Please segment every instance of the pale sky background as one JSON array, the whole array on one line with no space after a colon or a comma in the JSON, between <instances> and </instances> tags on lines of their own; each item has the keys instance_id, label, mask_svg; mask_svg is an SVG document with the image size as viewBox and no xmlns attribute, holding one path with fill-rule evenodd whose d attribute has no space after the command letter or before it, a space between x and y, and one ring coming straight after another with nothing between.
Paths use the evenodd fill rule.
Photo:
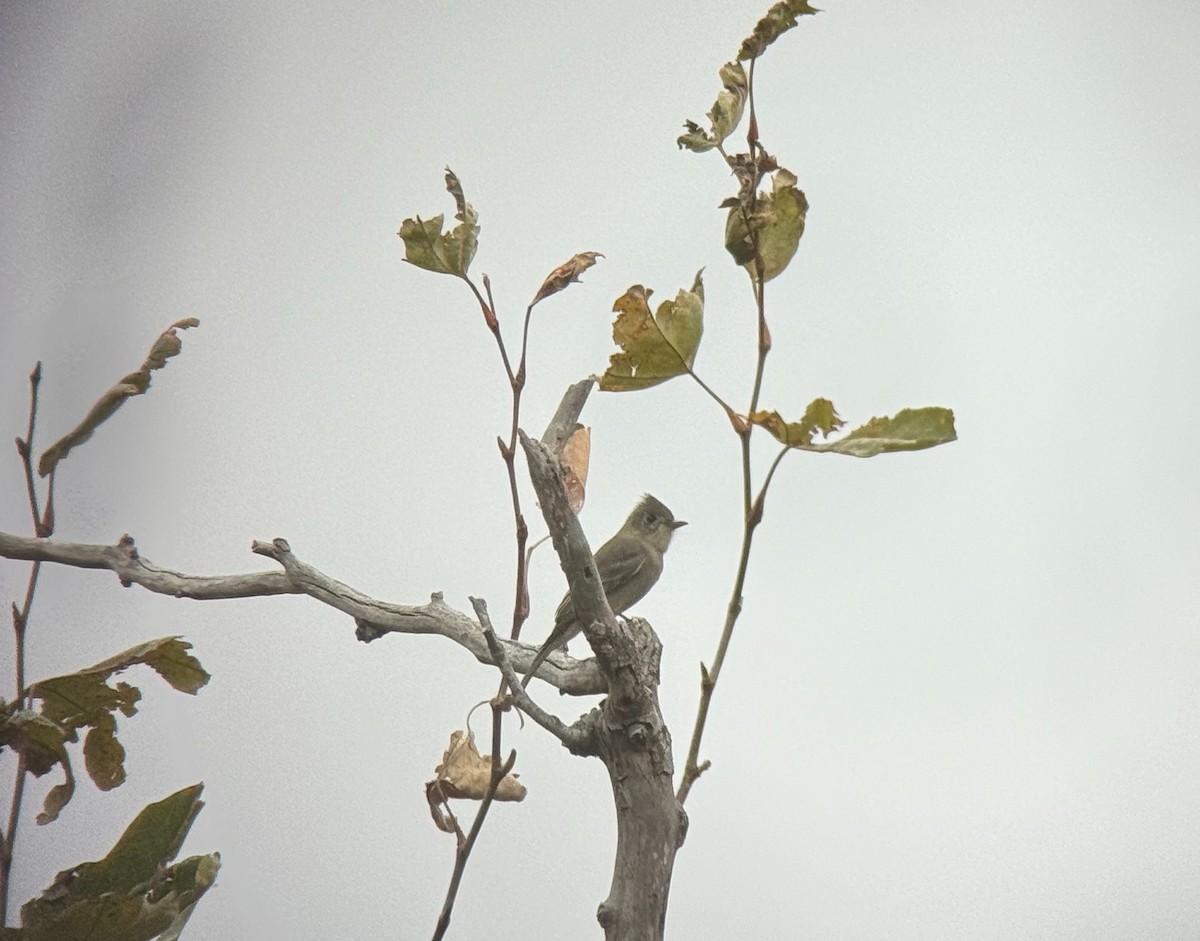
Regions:
<instances>
[{"instance_id":1,"label":"pale sky background","mask_svg":"<svg viewBox=\"0 0 1200 941\"><path fill-rule=\"evenodd\" d=\"M757 74L762 138L809 194L808 229L794 263L767 293L774 340L763 403L793 416L821 394L852 424L909 406L953 406L961 440L942 449L862 460L793 454L777 475L754 552L745 608L702 751L714 764L689 799L690 835L678 857L667 928L671 938L942 939L1193 939L1200 936L1200 500L1197 496L1200 321L1200 6L1191 0L1028 4L832 2L767 51ZM493 342L463 285L402 263L401 219L454 211L441 179L449 163L481 217L475 274L490 273L510 343L543 276L576 251L607 255L579 284L535 313L524 426L539 434L567 385L607 364L612 301L634 282L670 298L706 265L706 334L696 369L744 409L752 373L753 319L747 280L723 252L720 202L733 188L719 157L677 151L679 126L710 108L722 66L768 2L675 4L16 3L0 5L0 432L23 434L28 371L45 361L40 445L66 431L174 319L199 316L180 357L61 468L58 537L109 544L128 531L156 564L201 574L262 570L249 541L285 536L301 558L379 598L419 605L436 589L461 610L479 594L503 622L512 600L512 521L495 436L507 430L509 398ZM52 775L28 790L13 903L41 891L60 868L103 855L139 807L201 779L206 803L184 853L221 850L225 867L189 928L190 939L428 938L453 864L453 839L433 829L422 794L451 732L496 685L494 672L438 637L355 642L352 621L304 597L195 604L122 589L110 574L47 569L31 623L30 677L81 668L149 637L183 633L215 678L194 700L137 671L144 707L120 724L130 781L106 796L86 781L55 827L31 826ZM697 699L698 663L712 658L732 583L740 520L737 446L723 416L693 384L680 380L636 396L593 395L584 416L594 436L585 528L597 546L647 490L692 523L673 544L662 583L639 607L665 642L662 697L681 767ZM615 828L603 766L572 757L536 726L508 732L529 798L495 808L462 887L453 938L599 938L593 913L608 891ZM530 642L543 638L565 584L550 551L535 555ZM0 529L29 533L18 458L0 459ZM0 601L18 599L28 568L1 562ZM568 719L592 706L536 689ZM11 643L0 654L3 695L12 696ZM533 532L545 531L525 487Z\"/></svg>"}]
</instances>

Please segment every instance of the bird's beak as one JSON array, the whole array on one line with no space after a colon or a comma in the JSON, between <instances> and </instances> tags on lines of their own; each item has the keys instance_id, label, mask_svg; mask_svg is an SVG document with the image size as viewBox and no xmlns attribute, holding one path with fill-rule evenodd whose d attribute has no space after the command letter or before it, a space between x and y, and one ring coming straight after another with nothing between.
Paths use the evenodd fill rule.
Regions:
<instances>
[{"instance_id":1,"label":"bird's beak","mask_svg":"<svg viewBox=\"0 0 1200 941\"><path fill-rule=\"evenodd\" d=\"M676 530L681 527L688 525L687 521L677 520L669 524L672 531Z\"/></svg>"}]
</instances>

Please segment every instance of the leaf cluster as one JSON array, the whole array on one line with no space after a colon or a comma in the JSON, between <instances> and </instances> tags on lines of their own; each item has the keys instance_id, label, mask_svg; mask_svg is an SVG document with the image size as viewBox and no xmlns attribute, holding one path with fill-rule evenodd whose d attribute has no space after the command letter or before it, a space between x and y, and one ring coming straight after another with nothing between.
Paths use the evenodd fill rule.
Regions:
<instances>
[{"instance_id":1,"label":"leaf cluster","mask_svg":"<svg viewBox=\"0 0 1200 941\"><path fill-rule=\"evenodd\" d=\"M0 926L7 918L13 849L26 776L42 777L58 766L64 780L49 789L36 822L42 826L56 820L74 795L76 783L68 746L81 740L86 772L99 789L106 792L125 783L125 750L118 737L118 714L129 717L136 714L142 690L119 676L134 665L147 665L176 690L195 695L211 678L180 637L166 637L141 643L92 666L25 685L24 646L41 563L33 562L23 604L12 604L16 639L16 701L0 704L0 749L9 748L19 757L7 827L0 834ZM103 861L85 863L60 873L44 894L21 908L21 928L0 927L0 939L31 939L35 941L134 941L177 938L199 898L213 885L220 862L217 854L172 862L201 805L199 784L144 808ZM196 326L199 321L188 317L171 325L157 338L140 368L124 377L100 397L77 426L44 451L38 463L39 475L51 477L43 511L33 471L34 435L42 370L40 362L30 377L30 412L27 433L15 443L24 467L28 500L37 538L44 539L54 534L54 476L71 450L88 440L129 398L149 390L152 374L179 353L183 344L176 331Z\"/></svg>"},{"instance_id":2,"label":"leaf cluster","mask_svg":"<svg viewBox=\"0 0 1200 941\"><path fill-rule=\"evenodd\" d=\"M27 902L21 909L22 928L0 929L0 941L173 941L178 938L200 898L213 886L220 867L219 853L194 856L172 863L203 804L199 797L204 785L196 783L142 809L104 859L83 863L60 873L40 897Z\"/></svg>"},{"instance_id":3,"label":"leaf cluster","mask_svg":"<svg viewBox=\"0 0 1200 941\"><path fill-rule=\"evenodd\" d=\"M37 709L19 709L9 704L0 720L0 746L8 746L22 756L29 771L40 778L58 765L62 767L65 780L49 790L37 822L42 825L55 820L74 794L75 782L66 745L78 741L80 730L86 730L83 748L86 771L99 790L111 790L125 782L124 749L117 737L117 712L129 717L135 714L142 691L126 681L111 683L111 677L139 663L149 666L174 688L194 695L211 677L189 652L191 645L178 637L165 637L138 645L88 668L33 683L26 692L32 702L40 704Z\"/></svg>"}]
</instances>

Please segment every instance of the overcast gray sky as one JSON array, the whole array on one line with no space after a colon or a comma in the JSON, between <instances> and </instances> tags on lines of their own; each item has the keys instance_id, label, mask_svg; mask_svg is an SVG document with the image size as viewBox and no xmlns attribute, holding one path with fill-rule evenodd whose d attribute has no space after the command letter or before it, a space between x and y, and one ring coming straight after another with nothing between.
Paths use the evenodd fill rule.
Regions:
<instances>
[{"instance_id":1,"label":"overcast gray sky","mask_svg":"<svg viewBox=\"0 0 1200 941\"><path fill-rule=\"evenodd\" d=\"M756 73L762 139L809 195L808 228L792 267L768 287L771 353L763 403L793 416L823 395L853 424L912 405L954 407L961 440L936 450L871 459L792 454L776 477L756 546L743 616L702 749L714 764L688 800L692 828L678 859L667 928L672 937L1191 939L1200 936L1198 452L1200 117L1200 7L1190 0L1068 0L1031 6L833 1L769 50ZM441 168L456 170L483 226L474 273L490 273L503 325L516 345L522 309L548 271L579 250L607 255L577 286L538 308L532 330L525 427L539 433L567 385L607 364L612 302L634 282L670 298L706 265L706 331L696 369L744 408L753 368L753 310L746 279L723 252L721 202L733 186L718 157L676 150L682 120L702 119L719 87L717 76L767 2L678 4L3 4L0 11L0 426L8 441L24 429L27 373L43 359L42 446L63 432L180 316L200 317L180 356L61 469L57 507L61 539L109 543L128 531L156 564L204 574L262 569L249 541L284 536L303 559L367 592L400 603L485 596L496 614L512 607L512 522L495 436L507 429L508 393L491 338L463 285L402 264L401 219L453 212ZM222 851L224 870L190 926L190 938L427 938L452 868L453 840L433 829L421 793L452 731L495 686L495 674L441 639L392 636L365 647L348 619L300 597L203 604L150 596L99 572L46 571L31 627L30 677L67 672L153 636L185 634L215 678L194 700L167 690L146 670L142 711L121 723L130 781L106 796L85 782L57 825L20 834L15 900L40 892L59 868L103 854L139 806L202 778L207 802L184 851ZM724 417L694 385L679 380L637 396L592 395L593 462L583 525L597 545L648 490L692 523L673 544L662 583L639 607L665 642L662 697L681 766L697 698L698 662L712 659L732 582L739 530L738 448ZM464 883L454 937L599 937L593 913L607 892L614 838L610 791L600 764L573 758L535 726L508 732L529 798L495 809ZM542 638L565 585L551 552L535 556L530 641ZM0 460L0 529L28 533L19 462ZM1 564L0 595L16 600L28 570ZM590 707L538 688L569 719ZM29 789L29 823L50 779Z\"/></svg>"}]
</instances>

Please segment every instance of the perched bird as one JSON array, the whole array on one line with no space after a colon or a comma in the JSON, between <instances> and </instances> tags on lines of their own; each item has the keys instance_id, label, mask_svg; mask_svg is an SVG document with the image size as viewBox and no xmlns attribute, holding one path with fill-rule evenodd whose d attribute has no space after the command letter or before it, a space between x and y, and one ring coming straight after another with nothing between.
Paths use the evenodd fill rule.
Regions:
<instances>
[{"instance_id":1,"label":"perched bird","mask_svg":"<svg viewBox=\"0 0 1200 941\"><path fill-rule=\"evenodd\" d=\"M663 556L675 531L687 523L675 519L670 510L653 496L646 494L616 534L595 552L594 557L600 579L613 615L623 613L647 594L660 577L663 566ZM569 590L556 610L554 628L537 653L522 683L526 687L537 670L550 654L581 632L583 628L577 617Z\"/></svg>"}]
</instances>

